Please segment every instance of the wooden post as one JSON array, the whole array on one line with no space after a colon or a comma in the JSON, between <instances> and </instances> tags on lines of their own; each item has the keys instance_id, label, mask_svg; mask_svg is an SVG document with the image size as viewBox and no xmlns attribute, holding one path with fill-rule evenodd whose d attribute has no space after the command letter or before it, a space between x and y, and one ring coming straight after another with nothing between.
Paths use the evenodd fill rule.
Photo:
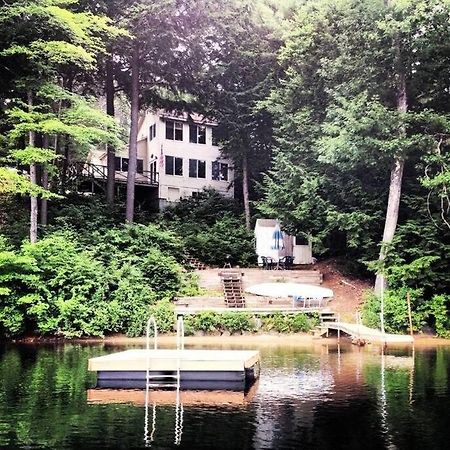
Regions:
<instances>
[{"instance_id":1,"label":"wooden post","mask_svg":"<svg viewBox=\"0 0 450 450\"><path fill-rule=\"evenodd\" d=\"M340 328L338 327L337 331L338 341L340 341ZM338 322L340 322L340 315L338 315Z\"/></svg>"},{"instance_id":2,"label":"wooden post","mask_svg":"<svg viewBox=\"0 0 450 450\"><path fill-rule=\"evenodd\" d=\"M410 294L411 293L407 292L407 299L408 315L409 321L410 335L413 336L413 329L412 318L411 305L410 298Z\"/></svg>"}]
</instances>

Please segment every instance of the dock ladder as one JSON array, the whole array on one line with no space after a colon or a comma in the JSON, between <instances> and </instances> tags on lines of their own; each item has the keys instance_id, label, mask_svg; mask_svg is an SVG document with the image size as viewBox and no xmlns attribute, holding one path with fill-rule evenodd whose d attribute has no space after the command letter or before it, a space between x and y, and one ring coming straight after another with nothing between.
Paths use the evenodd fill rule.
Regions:
<instances>
[{"instance_id":1,"label":"dock ladder","mask_svg":"<svg viewBox=\"0 0 450 450\"><path fill-rule=\"evenodd\" d=\"M176 388L175 435L174 443L180 446L183 427L183 405L181 401L180 394L181 362L181 353L184 349L184 323L182 315L177 318L177 365L176 374L170 374L154 375L150 376L150 332L153 328L153 349L157 351L157 326L155 318L151 316L147 323L146 344L147 355L146 368L145 412L144 427L144 441L146 447L150 446L153 441L156 428L156 404L153 402L152 415L152 430L150 435L148 431L149 427L149 392L150 388L165 388L169 387ZM167 383L158 383L158 381L163 381L167 379ZM173 382L169 383L170 379Z\"/></svg>"},{"instance_id":2,"label":"dock ladder","mask_svg":"<svg viewBox=\"0 0 450 450\"><path fill-rule=\"evenodd\" d=\"M152 315L147 322L146 337L146 391L150 388L180 388L181 357L181 353L184 349L184 324L182 316L178 317L177 322L177 365L175 373L163 374L150 374L150 347L151 331L153 331L153 349L157 351L158 346L157 338L158 334L156 320Z\"/></svg>"}]
</instances>

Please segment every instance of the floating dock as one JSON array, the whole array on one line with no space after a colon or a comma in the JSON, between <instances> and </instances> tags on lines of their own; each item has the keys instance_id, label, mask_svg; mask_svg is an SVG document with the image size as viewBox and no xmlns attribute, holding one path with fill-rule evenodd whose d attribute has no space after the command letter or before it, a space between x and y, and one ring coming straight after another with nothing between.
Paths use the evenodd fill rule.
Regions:
<instances>
[{"instance_id":1,"label":"floating dock","mask_svg":"<svg viewBox=\"0 0 450 450\"><path fill-rule=\"evenodd\" d=\"M89 359L88 370L97 372L97 386L101 388L127 388L142 389L146 387L146 381L147 369L153 384L152 387L158 388L158 383L163 387L170 387L165 380L169 378L176 379L178 370L180 389L189 390L193 389L212 390L244 390L249 386L259 377L260 361L259 351L243 350L193 350L175 349L171 350L161 349L148 350L143 349L125 351ZM154 381L160 379L160 382Z\"/></svg>"}]
</instances>

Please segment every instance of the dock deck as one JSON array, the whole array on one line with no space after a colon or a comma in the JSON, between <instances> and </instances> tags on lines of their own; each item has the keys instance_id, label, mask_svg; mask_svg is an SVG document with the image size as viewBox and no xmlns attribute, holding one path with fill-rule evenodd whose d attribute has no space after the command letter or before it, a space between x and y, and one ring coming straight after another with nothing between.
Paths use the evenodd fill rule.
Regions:
<instances>
[{"instance_id":1,"label":"dock deck","mask_svg":"<svg viewBox=\"0 0 450 450\"><path fill-rule=\"evenodd\" d=\"M168 350L164 349L152 350L139 349L125 351L89 359L88 370L97 372L97 383L99 387L108 388L145 388L147 365L152 377L166 377L176 374L179 365L180 373L180 388L185 389L242 389L259 377L259 351L243 350Z\"/></svg>"},{"instance_id":2,"label":"dock deck","mask_svg":"<svg viewBox=\"0 0 450 450\"><path fill-rule=\"evenodd\" d=\"M413 337L409 335L402 335L383 333L377 329L373 329L363 325L338 321L334 322L323 322L320 327L323 333L333 330L349 335L353 339L362 339L371 342L391 344L396 344L413 343L414 341Z\"/></svg>"}]
</instances>

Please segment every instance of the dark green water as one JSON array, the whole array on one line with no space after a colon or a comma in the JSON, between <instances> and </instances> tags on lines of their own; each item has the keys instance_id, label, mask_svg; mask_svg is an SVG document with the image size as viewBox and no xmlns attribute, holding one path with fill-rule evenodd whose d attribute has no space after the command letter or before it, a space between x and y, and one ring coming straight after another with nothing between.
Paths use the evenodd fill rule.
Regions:
<instances>
[{"instance_id":1,"label":"dark green water","mask_svg":"<svg viewBox=\"0 0 450 450\"><path fill-rule=\"evenodd\" d=\"M148 439L153 430L153 441L146 444L152 448L218 449L450 449L450 348L437 348L418 350L389 350L383 357L379 350L317 345L313 348L287 347L261 347L262 367L260 381L244 400L243 395L231 396L228 403L218 403L209 396L200 397L200 404L184 403L182 413L176 415L175 404L156 405L153 429L153 406L148 411ZM87 372L87 358L123 349L104 346L28 346L11 345L0 348L0 448L63 449L144 448L145 407L131 403L90 404L87 400L87 391L95 386L95 375ZM175 425L178 419L179 444L175 445Z\"/></svg>"}]
</instances>

